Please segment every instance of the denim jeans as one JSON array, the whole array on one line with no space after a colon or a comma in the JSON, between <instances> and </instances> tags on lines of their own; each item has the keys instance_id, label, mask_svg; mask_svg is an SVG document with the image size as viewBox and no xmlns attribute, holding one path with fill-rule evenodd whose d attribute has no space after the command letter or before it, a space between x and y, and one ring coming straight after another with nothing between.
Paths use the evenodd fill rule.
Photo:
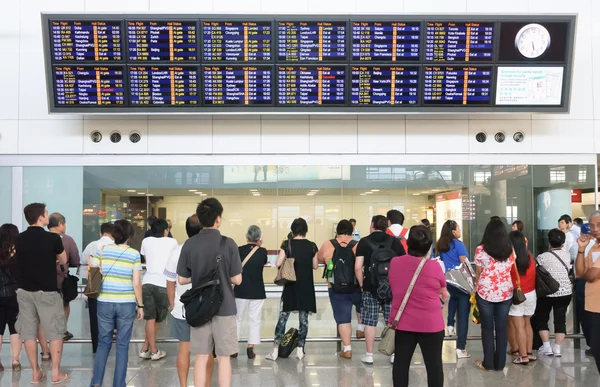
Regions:
<instances>
[{"instance_id":1,"label":"denim jeans","mask_svg":"<svg viewBox=\"0 0 600 387\"><path fill-rule=\"evenodd\" d=\"M575 286L575 312L578 320L581 326L582 333L583 333L586 340L587 345L591 347L590 343L591 343L589 320L588 312L586 312L585 307L585 287L586 283L585 279L576 279L574 284Z\"/></svg>"},{"instance_id":2,"label":"denim jeans","mask_svg":"<svg viewBox=\"0 0 600 387\"><path fill-rule=\"evenodd\" d=\"M484 354L483 365L485 369L500 371L504 369L506 363L507 339L507 325L509 309L512 303L512 299L497 303L484 300L477 293L477 304L480 314L482 337L483 352Z\"/></svg>"},{"instance_id":3,"label":"denim jeans","mask_svg":"<svg viewBox=\"0 0 600 387\"><path fill-rule=\"evenodd\" d=\"M457 330L457 349L462 350L466 349L470 312L470 296L452 285L448 285L447 289L451 296L450 301L455 300L457 312L458 325Z\"/></svg>"},{"instance_id":4,"label":"denim jeans","mask_svg":"<svg viewBox=\"0 0 600 387\"><path fill-rule=\"evenodd\" d=\"M136 317L136 303L114 303L97 301L98 328L98 346L93 371L91 386L101 386L103 381L107 360L112 344L113 331L116 322L117 333L116 344L116 355L115 368L113 382L113 387L126 387L126 376L128 364L128 359L129 343L131 338L133 323Z\"/></svg>"},{"instance_id":5,"label":"denim jeans","mask_svg":"<svg viewBox=\"0 0 600 387\"><path fill-rule=\"evenodd\" d=\"M453 297L452 296L448 302L448 309L447 324L445 325L453 327L455 326L455 320L458 307L457 300L457 299ZM450 286L447 287L450 288Z\"/></svg>"}]
</instances>

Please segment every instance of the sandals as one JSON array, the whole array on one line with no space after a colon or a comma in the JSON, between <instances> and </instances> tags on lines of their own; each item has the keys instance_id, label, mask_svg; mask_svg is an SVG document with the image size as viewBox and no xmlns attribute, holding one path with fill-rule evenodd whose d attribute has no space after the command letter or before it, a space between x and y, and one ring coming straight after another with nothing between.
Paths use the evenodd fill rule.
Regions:
<instances>
[{"instance_id":1,"label":"sandals","mask_svg":"<svg viewBox=\"0 0 600 387\"><path fill-rule=\"evenodd\" d=\"M519 356L513 360L512 363L512 364L519 365L523 365L525 366L529 364L529 360L527 357ZM527 361L523 361L526 359L527 359Z\"/></svg>"},{"instance_id":2,"label":"sandals","mask_svg":"<svg viewBox=\"0 0 600 387\"><path fill-rule=\"evenodd\" d=\"M31 381L31 384L39 384L46 380L46 375L40 368L40 371L41 375L42 375L38 381Z\"/></svg>"},{"instance_id":3,"label":"sandals","mask_svg":"<svg viewBox=\"0 0 600 387\"><path fill-rule=\"evenodd\" d=\"M520 356L520 353L518 349L517 350L511 351L510 350L508 351L507 352L508 355L516 357Z\"/></svg>"},{"instance_id":4,"label":"sandals","mask_svg":"<svg viewBox=\"0 0 600 387\"><path fill-rule=\"evenodd\" d=\"M526 355L528 355L528 358L530 362L532 362L537 361L537 357L535 356L530 352Z\"/></svg>"},{"instance_id":5,"label":"sandals","mask_svg":"<svg viewBox=\"0 0 600 387\"><path fill-rule=\"evenodd\" d=\"M54 385L64 383L69 381L70 380L70 376L68 374L64 374L64 377L57 381L53 381L50 383Z\"/></svg>"},{"instance_id":6,"label":"sandals","mask_svg":"<svg viewBox=\"0 0 600 387\"><path fill-rule=\"evenodd\" d=\"M480 360L476 360L474 363L476 367L482 370L487 372L491 372L492 371L487 369L483 366L483 362Z\"/></svg>"},{"instance_id":7,"label":"sandals","mask_svg":"<svg viewBox=\"0 0 600 387\"><path fill-rule=\"evenodd\" d=\"M12 370L16 372L21 371L21 363L19 362L14 363L13 361L12 366Z\"/></svg>"}]
</instances>

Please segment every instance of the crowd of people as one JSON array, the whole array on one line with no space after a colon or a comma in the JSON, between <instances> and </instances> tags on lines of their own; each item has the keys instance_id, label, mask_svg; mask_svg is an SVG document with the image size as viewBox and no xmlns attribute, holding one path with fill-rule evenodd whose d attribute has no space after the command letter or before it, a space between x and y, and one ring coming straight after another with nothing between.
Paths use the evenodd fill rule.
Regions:
<instances>
[{"instance_id":1,"label":"crowd of people","mask_svg":"<svg viewBox=\"0 0 600 387\"><path fill-rule=\"evenodd\" d=\"M503 371L509 354L514 365L526 365L542 356L560 357L566 330L566 312L576 292L575 311L589 347L586 354L594 357L600 372L600 243L600 211L590 214L587 234L566 215L559 218L557 228L547 232L548 250L534 258L521 221L515 221L509 231L506 223L495 216L489 221L473 257L474 272L458 221L448 220L442 226L436 243L427 219L410 229L404 228L404 215L395 209L371 219L369 235L362 237L353 219L338 222L335 237L319 246L307 239L308 223L300 217L292 222L287 239L283 241L276 262L283 288L272 348L265 359L276 361L289 344L285 327L290 314L297 313L299 320L295 358L303 360L309 328L309 316L317 312L313 271L323 264L333 314L342 343L339 357L352 359L352 319L354 307L358 323L355 338L365 338L366 353L360 361L373 365L377 326L383 313L383 323L394 333L391 359L394 386L409 386L409 367L417 344L421 350L430 386L444 386L442 347L445 336L456 337L456 358L468 359L467 338L470 319L480 320L483 358L473 364L484 371ZM77 279L69 274L69 267L78 267L78 274L92 282L91 272L103 274L96 294L88 293L92 347L95 357L90 387L101 387L113 341L117 351L112 385L125 387L129 349L134 320L145 320L145 340L138 357L157 362L167 354L157 346L157 330L172 314L171 335L179 341L176 367L181 386L187 386L191 355L194 355L193 379L196 386L210 386L216 358L219 386L230 386L232 372L231 359L238 356L238 343L246 311L248 322L247 358L255 359L255 346L260 344L261 314L266 297L263 270L268 261L267 251L262 245L262 230L254 224L247 229L245 245L240 246L219 232L224 208L215 197L202 201L184 224L188 238L181 246L172 238L170 221L151 217L139 252L129 245L136 231L127 219L101 225L99 239L86 246L81 256L73 239L66 234L66 218L58 213L49 214L44 203L31 203L23 211L29 227L20 233L14 224L0 226L0 330L9 329L13 371L21 371L20 354L23 342L35 385L47 377L38 360L38 342L41 348L41 361L51 361L51 383L69 382L70 376L61 370L63 343L74 337L67 330L70 303L77 295ZM203 301L214 309L202 323L191 323L187 294L213 286L218 289L218 300ZM540 283L555 283L552 291L540 292ZM553 313L554 343L550 341L549 319ZM446 321L441 310L446 301L449 307ZM457 272L465 276L466 282L456 282ZM534 354L536 336L541 342ZM147 267L142 275L142 261Z\"/></svg>"}]
</instances>

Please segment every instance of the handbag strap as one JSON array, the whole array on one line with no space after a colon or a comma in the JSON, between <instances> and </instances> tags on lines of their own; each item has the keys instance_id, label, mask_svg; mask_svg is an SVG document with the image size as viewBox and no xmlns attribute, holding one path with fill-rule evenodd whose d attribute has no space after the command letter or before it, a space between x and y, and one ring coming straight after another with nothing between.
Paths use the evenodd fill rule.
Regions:
<instances>
[{"instance_id":1,"label":"handbag strap","mask_svg":"<svg viewBox=\"0 0 600 387\"><path fill-rule=\"evenodd\" d=\"M411 294L415 284L422 270L428 259L426 258L422 258L413 276L406 293L395 317L392 324L392 328L395 329L399 321L407 303Z\"/></svg>"},{"instance_id":2,"label":"handbag strap","mask_svg":"<svg viewBox=\"0 0 600 387\"><path fill-rule=\"evenodd\" d=\"M549 252L561 263L567 272L568 275L569 273L569 269L562 259L560 259L560 258L554 251L550 250Z\"/></svg>"},{"instance_id":3,"label":"handbag strap","mask_svg":"<svg viewBox=\"0 0 600 387\"><path fill-rule=\"evenodd\" d=\"M255 246L249 253L245 258L242 263L242 269L248 261L254 254L259 248L258 246Z\"/></svg>"},{"instance_id":4,"label":"handbag strap","mask_svg":"<svg viewBox=\"0 0 600 387\"><path fill-rule=\"evenodd\" d=\"M514 265L515 271L517 278L516 282L518 290L519 289L521 289L521 285L520 276L518 270L518 268L516 264L516 259L513 265Z\"/></svg>"}]
</instances>

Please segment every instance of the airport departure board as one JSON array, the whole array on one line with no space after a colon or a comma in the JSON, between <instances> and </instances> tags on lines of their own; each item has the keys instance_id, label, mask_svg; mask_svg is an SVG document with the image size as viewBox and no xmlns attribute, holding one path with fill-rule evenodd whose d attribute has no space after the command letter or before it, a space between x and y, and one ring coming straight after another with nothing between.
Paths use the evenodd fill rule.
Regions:
<instances>
[{"instance_id":1,"label":"airport departure board","mask_svg":"<svg viewBox=\"0 0 600 387\"><path fill-rule=\"evenodd\" d=\"M494 27L494 23L446 22L428 22L426 28L425 57L426 61L440 62L451 61L460 62L464 61L473 62L492 61L494 50L493 43Z\"/></svg>"},{"instance_id":2,"label":"airport departure board","mask_svg":"<svg viewBox=\"0 0 600 387\"><path fill-rule=\"evenodd\" d=\"M490 93L491 89L492 71L492 67L425 67L424 72L424 104L457 105L489 105L491 100Z\"/></svg>"},{"instance_id":3,"label":"airport departure board","mask_svg":"<svg viewBox=\"0 0 600 387\"><path fill-rule=\"evenodd\" d=\"M120 61L123 59L122 44L122 23L119 21L52 21L50 26L51 30L51 35L52 57L55 62L64 62L73 61L78 62L95 61L99 62L104 61Z\"/></svg>"},{"instance_id":4,"label":"airport departure board","mask_svg":"<svg viewBox=\"0 0 600 387\"><path fill-rule=\"evenodd\" d=\"M167 113L204 114L238 112L269 114L302 112L363 114L367 113L486 112L564 113L569 110L575 30L577 19L576 15L419 15L397 14L378 15L354 14L350 15L146 14L43 14L42 18L49 111L53 113Z\"/></svg>"},{"instance_id":5,"label":"airport departure board","mask_svg":"<svg viewBox=\"0 0 600 387\"><path fill-rule=\"evenodd\" d=\"M256 22L238 22L208 21L203 23L202 31L203 37L203 57L204 61L271 61L272 57L272 23L268 21Z\"/></svg>"},{"instance_id":6,"label":"airport departure board","mask_svg":"<svg viewBox=\"0 0 600 387\"><path fill-rule=\"evenodd\" d=\"M277 74L278 79L277 96L277 103L282 106L295 105L344 105L346 100L346 66L279 66Z\"/></svg>"},{"instance_id":7,"label":"airport departure board","mask_svg":"<svg viewBox=\"0 0 600 387\"><path fill-rule=\"evenodd\" d=\"M403 66L352 66L351 71L351 105L364 106L390 106L403 105L416 106L419 102L418 88L419 78L419 67L415 66L401 67Z\"/></svg>"},{"instance_id":8,"label":"airport departure board","mask_svg":"<svg viewBox=\"0 0 600 387\"><path fill-rule=\"evenodd\" d=\"M332 61L345 61L347 54L346 50L347 40L347 22L343 21L336 22L318 21L309 22L299 21L290 21L286 22L278 22L277 33L277 49L278 61L286 61L290 62L305 61L323 62Z\"/></svg>"},{"instance_id":9,"label":"airport departure board","mask_svg":"<svg viewBox=\"0 0 600 387\"><path fill-rule=\"evenodd\" d=\"M204 95L204 104L209 106L212 105L272 105L272 85L273 79L271 66L204 66L203 71Z\"/></svg>"},{"instance_id":10,"label":"airport departure board","mask_svg":"<svg viewBox=\"0 0 600 387\"><path fill-rule=\"evenodd\" d=\"M127 21L128 49L130 61L198 61L197 21Z\"/></svg>"},{"instance_id":11,"label":"airport departure board","mask_svg":"<svg viewBox=\"0 0 600 387\"><path fill-rule=\"evenodd\" d=\"M352 61L420 61L420 55L421 37L420 34L420 23L416 22L411 23L397 22L365 22L352 22L352 45L351 49Z\"/></svg>"},{"instance_id":12,"label":"airport departure board","mask_svg":"<svg viewBox=\"0 0 600 387\"><path fill-rule=\"evenodd\" d=\"M198 105L199 95L199 76L197 67L193 66L129 66L129 93L131 105L172 105L177 106L194 105Z\"/></svg>"},{"instance_id":13,"label":"airport departure board","mask_svg":"<svg viewBox=\"0 0 600 387\"><path fill-rule=\"evenodd\" d=\"M54 69L54 77L56 85L54 98L58 106L122 106L125 102L125 87L124 72L122 66L56 66Z\"/></svg>"}]
</instances>

